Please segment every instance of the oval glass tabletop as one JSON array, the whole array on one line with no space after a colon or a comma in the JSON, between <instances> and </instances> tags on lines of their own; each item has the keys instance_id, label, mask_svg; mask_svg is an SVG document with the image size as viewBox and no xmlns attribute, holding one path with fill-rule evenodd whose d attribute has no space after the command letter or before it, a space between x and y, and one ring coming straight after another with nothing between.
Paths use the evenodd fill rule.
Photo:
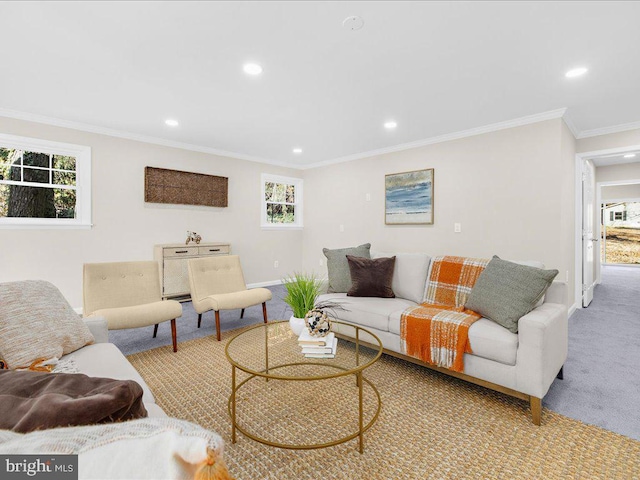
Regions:
<instances>
[{"instance_id":1,"label":"oval glass tabletop","mask_svg":"<svg viewBox=\"0 0 640 480\"><path fill-rule=\"evenodd\" d=\"M358 326L336 321L332 321L332 331L340 337L349 337L350 341L339 338L336 351L335 358L309 358L304 355L297 336L291 331L288 321L277 321L248 328L231 338L226 345L226 356L232 365L249 374L270 378L288 380L319 380L357 373L370 366L381 356L383 349L382 344L378 337L365 329Z\"/></svg>"}]
</instances>

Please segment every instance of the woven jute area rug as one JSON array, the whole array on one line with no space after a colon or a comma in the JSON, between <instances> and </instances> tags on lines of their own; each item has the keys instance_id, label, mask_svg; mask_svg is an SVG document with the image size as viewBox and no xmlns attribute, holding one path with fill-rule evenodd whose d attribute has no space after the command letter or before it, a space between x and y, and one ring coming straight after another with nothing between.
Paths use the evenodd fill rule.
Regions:
<instances>
[{"instance_id":1,"label":"woven jute area rug","mask_svg":"<svg viewBox=\"0 0 640 480\"><path fill-rule=\"evenodd\" d=\"M178 352L174 354L168 346L128 356L131 362L151 388L159 405L171 416L194 422L219 433L225 441L225 457L231 474L238 479L494 479L640 479L640 442L563 416L544 408L541 426L532 425L527 403L385 355L365 372L365 376L378 387L382 400L382 409L378 421L365 433L364 454L358 453L357 439L330 448L311 450L285 450L258 443L238 433L237 444L231 443L231 426L227 407L231 388L231 368L224 353L225 342L236 332L227 332L220 343L212 336L180 343ZM270 440L286 443L322 443L357 431L357 389L353 376L315 382L291 382L257 379L251 380L238 393L238 421L250 431ZM375 394L368 386L364 391L365 423L372 417L375 406ZM341 341L339 348L351 348L348 342Z\"/></svg>"}]
</instances>

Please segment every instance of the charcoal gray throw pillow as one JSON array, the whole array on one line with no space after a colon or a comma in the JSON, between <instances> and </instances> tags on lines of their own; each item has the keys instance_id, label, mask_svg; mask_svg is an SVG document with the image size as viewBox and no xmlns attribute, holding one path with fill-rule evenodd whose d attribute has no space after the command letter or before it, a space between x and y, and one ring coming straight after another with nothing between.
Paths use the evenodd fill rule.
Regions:
<instances>
[{"instance_id":1,"label":"charcoal gray throw pillow","mask_svg":"<svg viewBox=\"0 0 640 480\"><path fill-rule=\"evenodd\" d=\"M330 249L324 248L323 252L327 259L328 279L328 293L345 293L349 291L352 285L350 272L346 256L349 255L356 257L370 258L370 250L371 244L367 243L356 247L343 248L339 249Z\"/></svg>"},{"instance_id":2,"label":"charcoal gray throw pillow","mask_svg":"<svg viewBox=\"0 0 640 480\"><path fill-rule=\"evenodd\" d=\"M465 308L474 311L506 328L513 333L518 333L518 320L532 310L551 284L553 280L558 274L558 270L545 270L518 264L500 259L495 255L478 278L465 304Z\"/></svg>"},{"instance_id":3,"label":"charcoal gray throw pillow","mask_svg":"<svg viewBox=\"0 0 640 480\"><path fill-rule=\"evenodd\" d=\"M347 256L348 263L351 275L352 285L351 289L347 292L347 296L365 297L396 298L392 288L392 282L396 258L395 256L370 259L348 255Z\"/></svg>"}]
</instances>

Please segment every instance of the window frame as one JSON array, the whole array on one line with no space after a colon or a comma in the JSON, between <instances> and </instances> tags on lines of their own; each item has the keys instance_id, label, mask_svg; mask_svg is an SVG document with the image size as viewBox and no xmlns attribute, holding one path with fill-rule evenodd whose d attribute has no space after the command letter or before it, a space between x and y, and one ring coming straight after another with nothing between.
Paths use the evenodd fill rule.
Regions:
<instances>
[{"instance_id":1,"label":"window frame","mask_svg":"<svg viewBox=\"0 0 640 480\"><path fill-rule=\"evenodd\" d=\"M19 229L58 229L62 228L79 229L88 229L92 227L91 170L91 147L20 136L9 135L0 133L0 147L40 153L75 157L76 161L76 207L75 211L76 219L54 218L0 217L0 229L6 228ZM47 186L37 188L55 188Z\"/></svg>"},{"instance_id":2,"label":"window frame","mask_svg":"<svg viewBox=\"0 0 640 480\"><path fill-rule=\"evenodd\" d=\"M261 176L261 228L267 230L294 230L303 228L303 178L289 177L263 173ZM269 223L267 220L267 204L272 202L267 202L265 198L265 187L266 183L273 183L293 185L295 188L295 202L292 204L295 208L295 219L294 223L284 224Z\"/></svg>"}]
</instances>

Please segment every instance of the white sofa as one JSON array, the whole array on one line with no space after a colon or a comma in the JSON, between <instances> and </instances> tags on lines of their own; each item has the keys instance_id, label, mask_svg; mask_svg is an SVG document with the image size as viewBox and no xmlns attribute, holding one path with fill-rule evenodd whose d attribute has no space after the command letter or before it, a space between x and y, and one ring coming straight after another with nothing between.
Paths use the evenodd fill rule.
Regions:
<instances>
[{"instance_id":1,"label":"white sofa","mask_svg":"<svg viewBox=\"0 0 640 480\"><path fill-rule=\"evenodd\" d=\"M166 417L165 412L157 405L150 389L136 370L116 346L108 341L108 329L106 319L99 317L83 318L95 339L95 344L88 345L62 357L61 360L72 358L80 373L94 377L102 377L120 380L132 380L138 383L143 389L143 402L149 417Z\"/></svg>"},{"instance_id":2,"label":"white sofa","mask_svg":"<svg viewBox=\"0 0 640 480\"><path fill-rule=\"evenodd\" d=\"M364 327L380 339L387 353L530 402L533 421L538 426L541 420L541 400L562 368L567 356L568 346L568 316L566 304L566 284L555 281L547 291L543 301L529 313L520 319L518 333L514 334L503 327L486 318L479 319L469 328L469 341L473 353L464 355L464 374L426 364L417 359L406 356L402 350L400 338L400 321L402 313L407 307L422 303L429 273L430 258L427 254L383 253L372 253L372 258L396 255L396 261L392 285L396 298L351 297L343 293L331 293L320 295L318 302L331 301L340 303L345 310L336 309L332 314L338 320ZM538 262L519 262L539 267L544 267ZM341 334L340 329L336 325L336 331Z\"/></svg>"}]
</instances>

